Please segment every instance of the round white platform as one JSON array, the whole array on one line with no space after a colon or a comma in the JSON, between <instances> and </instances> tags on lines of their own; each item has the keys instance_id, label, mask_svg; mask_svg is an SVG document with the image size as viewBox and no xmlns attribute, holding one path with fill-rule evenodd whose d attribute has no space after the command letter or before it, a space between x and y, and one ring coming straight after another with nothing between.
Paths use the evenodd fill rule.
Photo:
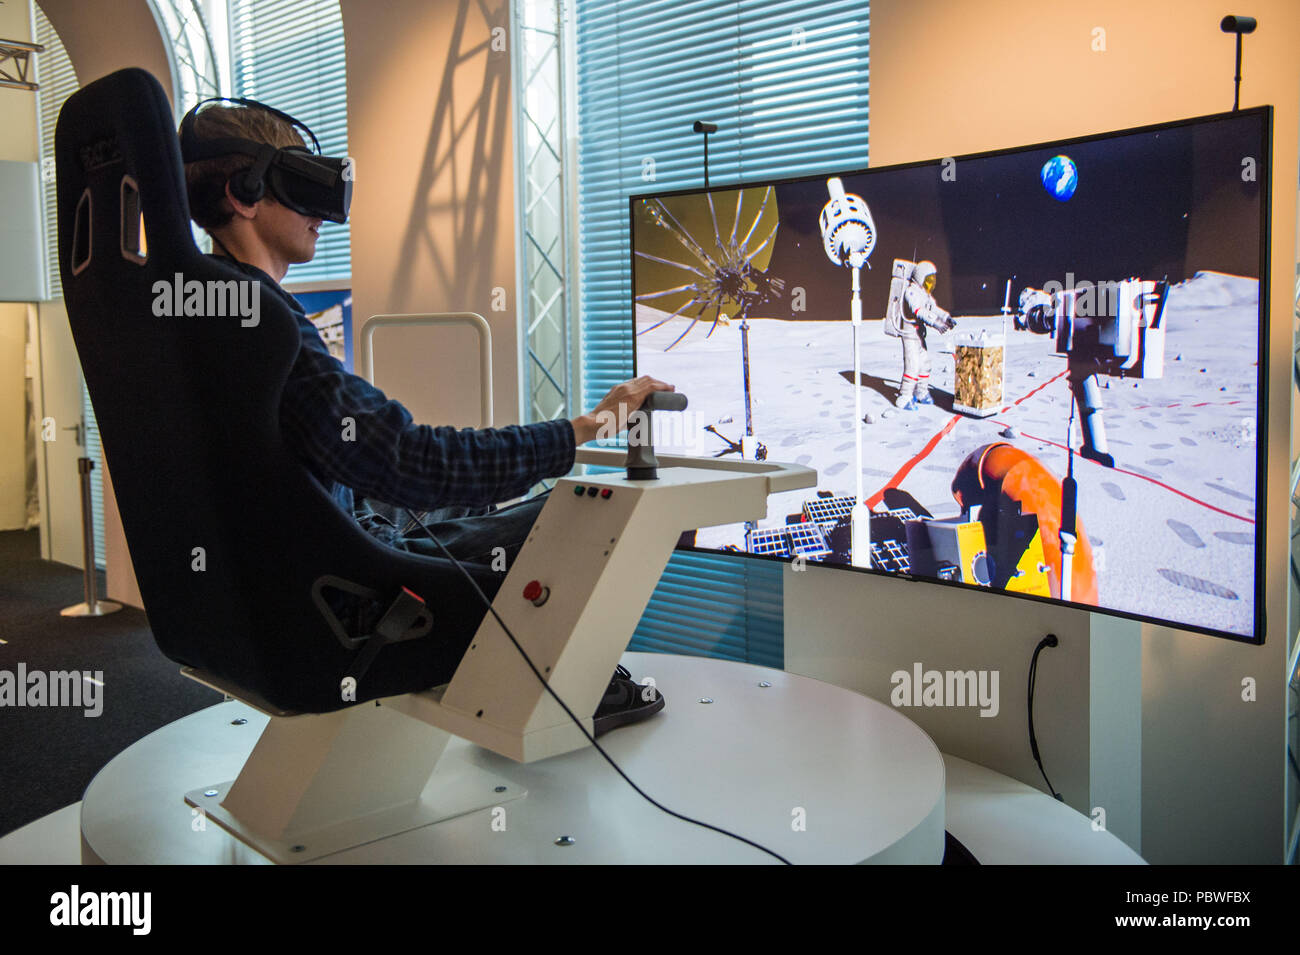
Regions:
<instances>
[{"instance_id":1,"label":"round white platform","mask_svg":"<svg viewBox=\"0 0 1300 955\"><path fill-rule=\"evenodd\" d=\"M667 700L665 711L644 723L619 729L601 738L601 744L639 786L667 807L763 844L797 864L880 863L940 863L944 850L944 765L936 746L916 725L889 707L849 690L777 670L716 660L660 654L627 653L622 660L637 680L652 676ZM759 863L775 860L743 843L670 817L639 797L592 748L522 765L453 737L434 778L469 762L529 791L526 797L334 854L318 861L329 863ZM120 753L93 779L82 802L81 825L84 861L117 864L186 863L265 863L266 859L184 804L185 792L235 778L269 718L238 702L225 702L164 727Z\"/></svg>"},{"instance_id":2,"label":"round white platform","mask_svg":"<svg viewBox=\"0 0 1300 955\"><path fill-rule=\"evenodd\" d=\"M946 799L945 806L946 828L983 865L1144 865L1142 857L1108 830L1095 828L1092 819L1036 788L969 761L945 753Z\"/></svg>"}]
</instances>

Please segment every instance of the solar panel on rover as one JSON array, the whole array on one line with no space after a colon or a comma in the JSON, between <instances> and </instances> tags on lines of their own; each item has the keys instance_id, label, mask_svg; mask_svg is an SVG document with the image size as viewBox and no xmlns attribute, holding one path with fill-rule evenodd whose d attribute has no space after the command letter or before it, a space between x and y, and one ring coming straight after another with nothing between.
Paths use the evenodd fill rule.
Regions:
<instances>
[{"instance_id":1,"label":"solar panel on rover","mask_svg":"<svg viewBox=\"0 0 1300 955\"><path fill-rule=\"evenodd\" d=\"M855 501L851 495L843 497L817 499L805 501L803 511L808 520L820 524L833 524L849 516Z\"/></svg>"},{"instance_id":2,"label":"solar panel on rover","mask_svg":"<svg viewBox=\"0 0 1300 955\"><path fill-rule=\"evenodd\" d=\"M746 531L746 550L753 554L771 556L789 556L791 551L789 539L784 528L757 528Z\"/></svg>"},{"instance_id":3,"label":"solar panel on rover","mask_svg":"<svg viewBox=\"0 0 1300 955\"><path fill-rule=\"evenodd\" d=\"M831 551L828 546L821 528L815 523L787 525L784 529L789 538L791 550L796 554L806 557L821 557L829 555Z\"/></svg>"},{"instance_id":4,"label":"solar panel on rover","mask_svg":"<svg viewBox=\"0 0 1300 955\"><path fill-rule=\"evenodd\" d=\"M883 570L895 572L908 572L910 568L910 557L905 546L898 540L885 540L871 543L871 553L873 565Z\"/></svg>"}]
</instances>

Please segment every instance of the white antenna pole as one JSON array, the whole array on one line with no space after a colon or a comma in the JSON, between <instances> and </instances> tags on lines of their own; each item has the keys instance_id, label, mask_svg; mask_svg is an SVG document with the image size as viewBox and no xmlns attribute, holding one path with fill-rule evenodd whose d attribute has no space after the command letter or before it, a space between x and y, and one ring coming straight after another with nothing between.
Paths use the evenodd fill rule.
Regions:
<instances>
[{"instance_id":1,"label":"white antenna pole","mask_svg":"<svg viewBox=\"0 0 1300 955\"><path fill-rule=\"evenodd\" d=\"M851 550L850 561L855 567L871 567L870 542L870 515L864 499L863 470L863 431L864 425L861 398L861 375L859 334L862 324L862 304L860 294L860 267L852 267L852 287L851 316L853 331L853 370L854 374L856 483L854 504L850 514Z\"/></svg>"},{"instance_id":2,"label":"white antenna pole","mask_svg":"<svg viewBox=\"0 0 1300 955\"><path fill-rule=\"evenodd\" d=\"M852 272L852 298L851 311L853 331L853 363L855 387L854 391L855 401L855 423L856 486L855 503L863 503L864 490L863 481L862 435L863 429L861 398L861 378L859 336L862 320L862 309L860 295L860 269L854 268Z\"/></svg>"},{"instance_id":3,"label":"white antenna pole","mask_svg":"<svg viewBox=\"0 0 1300 955\"><path fill-rule=\"evenodd\" d=\"M1006 347L1008 332L1008 321L1011 311L1009 303L1010 299L1012 280L1008 279L1006 285L1006 291L1002 310L1003 318L1003 361L1005 370L1006 352Z\"/></svg>"},{"instance_id":4,"label":"white antenna pole","mask_svg":"<svg viewBox=\"0 0 1300 955\"><path fill-rule=\"evenodd\" d=\"M875 244L875 226L866 204L860 196L847 194L840 178L833 177L827 180L829 200L820 213L820 226L827 256L836 266L849 266L852 271L851 317L853 328L853 387L854 391L856 480L854 501L850 511L850 559L853 566L870 567L870 515L864 499L862 435L863 422L859 334L862 323L862 305L860 293L860 268L867 263Z\"/></svg>"}]
</instances>

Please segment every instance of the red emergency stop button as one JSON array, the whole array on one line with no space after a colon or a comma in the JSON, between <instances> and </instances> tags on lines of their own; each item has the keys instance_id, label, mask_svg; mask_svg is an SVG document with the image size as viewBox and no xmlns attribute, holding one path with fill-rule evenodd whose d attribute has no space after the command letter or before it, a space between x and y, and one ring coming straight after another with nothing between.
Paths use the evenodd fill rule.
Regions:
<instances>
[{"instance_id":1,"label":"red emergency stop button","mask_svg":"<svg viewBox=\"0 0 1300 955\"><path fill-rule=\"evenodd\" d=\"M532 580L525 587L523 593L524 598L540 608L547 600L549 596L549 589L536 580Z\"/></svg>"},{"instance_id":2,"label":"red emergency stop button","mask_svg":"<svg viewBox=\"0 0 1300 955\"><path fill-rule=\"evenodd\" d=\"M604 488L601 492L600 496L604 499L609 499L612 494L612 490L608 488Z\"/></svg>"}]
</instances>

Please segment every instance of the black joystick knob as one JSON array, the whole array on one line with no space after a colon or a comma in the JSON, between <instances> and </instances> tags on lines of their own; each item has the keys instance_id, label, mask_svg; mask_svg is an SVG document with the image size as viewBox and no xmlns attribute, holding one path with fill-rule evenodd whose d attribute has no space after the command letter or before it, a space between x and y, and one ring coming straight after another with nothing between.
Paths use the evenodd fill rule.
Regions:
<instances>
[{"instance_id":1,"label":"black joystick knob","mask_svg":"<svg viewBox=\"0 0 1300 955\"><path fill-rule=\"evenodd\" d=\"M667 411L681 411L687 407L688 401L685 395L677 392L657 391L651 393L644 401L639 410L629 414L628 452L626 468L628 480L656 480L658 476L658 461L654 453L652 412L656 410Z\"/></svg>"}]
</instances>

